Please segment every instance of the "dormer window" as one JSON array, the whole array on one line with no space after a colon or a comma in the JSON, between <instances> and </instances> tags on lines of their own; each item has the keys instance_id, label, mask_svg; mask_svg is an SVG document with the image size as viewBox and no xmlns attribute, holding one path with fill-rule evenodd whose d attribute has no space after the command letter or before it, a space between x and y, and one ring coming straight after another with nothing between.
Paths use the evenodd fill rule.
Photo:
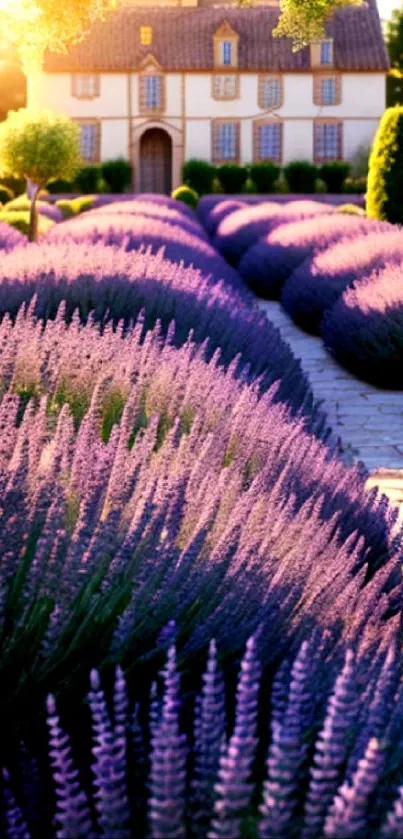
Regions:
<instances>
[{"instance_id":1,"label":"dormer window","mask_svg":"<svg viewBox=\"0 0 403 839\"><path fill-rule=\"evenodd\" d=\"M214 34L213 38L214 52L214 66L218 68L230 67L235 69L238 65L238 50L239 36L225 20L218 28Z\"/></svg>"},{"instance_id":2,"label":"dormer window","mask_svg":"<svg viewBox=\"0 0 403 839\"><path fill-rule=\"evenodd\" d=\"M100 94L100 77L96 74L91 74L74 74L72 77L72 94L75 98L82 99L92 99L98 97Z\"/></svg>"},{"instance_id":3,"label":"dormer window","mask_svg":"<svg viewBox=\"0 0 403 839\"><path fill-rule=\"evenodd\" d=\"M326 40L321 42L320 49L320 62L321 66L331 66L333 63L333 42L330 38Z\"/></svg>"}]
</instances>

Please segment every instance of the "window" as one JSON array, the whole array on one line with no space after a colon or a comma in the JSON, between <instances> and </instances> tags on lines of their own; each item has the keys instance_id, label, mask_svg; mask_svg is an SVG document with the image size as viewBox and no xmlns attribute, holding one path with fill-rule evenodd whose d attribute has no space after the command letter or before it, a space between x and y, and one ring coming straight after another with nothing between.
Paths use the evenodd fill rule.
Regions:
<instances>
[{"instance_id":1,"label":"window","mask_svg":"<svg viewBox=\"0 0 403 839\"><path fill-rule=\"evenodd\" d=\"M150 46L152 43L152 27L150 26L141 26L140 29L140 42L142 46Z\"/></svg>"},{"instance_id":2,"label":"window","mask_svg":"<svg viewBox=\"0 0 403 839\"><path fill-rule=\"evenodd\" d=\"M314 126L314 153L315 161L319 162L335 160L342 158L342 122L317 122Z\"/></svg>"},{"instance_id":3,"label":"window","mask_svg":"<svg viewBox=\"0 0 403 839\"><path fill-rule=\"evenodd\" d=\"M254 128L254 157L255 161L271 160L280 163L282 158L282 123L278 121L272 122L255 123Z\"/></svg>"},{"instance_id":4,"label":"window","mask_svg":"<svg viewBox=\"0 0 403 839\"><path fill-rule=\"evenodd\" d=\"M225 66L231 66L232 62L232 41L222 41L222 64Z\"/></svg>"},{"instance_id":5,"label":"window","mask_svg":"<svg viewBox=\"0 0 403 839\"><path fill-rule=\"evenodd\" d=\"M281 78L277 76L268 76L259 78L259 88L258 103L260 108L264 109L277 108L281 106L282 102L282 87Z\"/></svg>"},{"instance_id":6,"label":"window","mask_svg":"<svg viewBox=\"0 0 403 839\"><path fill-rule=\"evenodd\" d=\"M83 160L89 162L98 162L100 155L100 125L96 122L80 122L81 134L81 155Z\"/></svg>"},{"instance_id":7,"label":"window","mask_svg":"<svg viewBox=\"0 0 403 839\"><path fill-rule=\"evenodd\" d=\"M239 97L239 77L235 75L214 75L213 78L212 92L213 98L218 100L223 99L234 99Z\"/></svg>"},{"instance_id":8,"label":"window","mask_svg":"<svg viewBox=\"0 0 403 839\"><path fill-rule=\"evenodd\" d=\"M164 107L164 95L163 76L158 73L154 72L153 73L145 74L140 77L140 112L153 112L162 111Z\"/></svg>"},{"instance_id":9,"label":"window","mask_svg":"<svg viewBox=\"0 0 403 839\"><path fill-rule=\"evenodd\" d=\"M336 104L336 81L335 77L326 77L321 79L321 105L332 105Z\"/></svg>"},{"instance_id":10,"label":"window","mask_svg":"<svg viewBox=\"0 0 403 839\"><path fill-rule=\"evenodd\" d=\"M333 40L326 40L321 43L320 48L320 64L323 66L327 66L332 65L333 61Z\"/></svg>"},{"instance_id":11,"label":"window","mask_svg":"<svg viewBox=\"0 0 403 839\"><path fill-rule=\"evenodd\" d=\"M82 75L75 74L72 78L72 95L77 98L82 99L90 99L98 97L100 94L100 80L98 74L80 74Z\"/></svg>"},{"instance_id":12,"label":"window","mask_svg":"<svg viewBox=\"0 0 403 839\"><path fill-rule=\"evenodd\" d=\"M213 125L213 158L215 163L222 162L237 162L239 157L239 123L235 122L215 122Z\"/></svg>"}]
</instances>

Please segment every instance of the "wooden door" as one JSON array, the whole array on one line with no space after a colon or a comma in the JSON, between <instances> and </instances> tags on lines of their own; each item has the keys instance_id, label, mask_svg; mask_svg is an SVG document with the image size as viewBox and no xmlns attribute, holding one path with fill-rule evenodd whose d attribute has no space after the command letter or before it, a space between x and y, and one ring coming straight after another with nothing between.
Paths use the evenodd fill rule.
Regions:
<instances>
[{"instance_id":1,"label":"wooden door","mask_svg":"<svg viewBox=\"0 0 403 839\"><path fill-rule=\"evenodd\" d=\"M151 193L170 194L172 187L172 145L170 136L162 129L154 128L148 130L142 135L140 143L140 188L142 193Z\"/></svg>"}]
</instances>

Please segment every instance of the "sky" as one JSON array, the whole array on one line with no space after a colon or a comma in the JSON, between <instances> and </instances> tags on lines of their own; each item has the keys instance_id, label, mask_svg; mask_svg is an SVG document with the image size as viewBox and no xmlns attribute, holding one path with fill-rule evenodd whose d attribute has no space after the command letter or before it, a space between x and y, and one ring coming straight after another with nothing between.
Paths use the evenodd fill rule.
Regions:
<instances>
[{"instance_id":1,"label":"sky","mask_svg":"<svg viewBox=\"0 0 403 839\"><path fill-rule=\"evenodd\" d=\"M401 4L400 0L377 0L379 10L381 18L388 19L390 16L392 11L396 8L400 8Z\"/></svg>"}]
</instances>

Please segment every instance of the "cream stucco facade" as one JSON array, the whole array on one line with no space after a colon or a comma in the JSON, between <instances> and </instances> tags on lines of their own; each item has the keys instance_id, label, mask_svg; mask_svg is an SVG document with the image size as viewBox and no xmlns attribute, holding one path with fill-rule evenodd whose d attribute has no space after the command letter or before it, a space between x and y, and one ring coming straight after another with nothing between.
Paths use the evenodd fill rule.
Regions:
<instances>
[{"instance_id":1,"label":"cream stucco facade","mask_svg":"<svg viewBox=\"0 0 403 839\"><path fill-rule=\"evenodd\" d=\"M29 84L29 100L42 107L62 111L83 123L95 121L99 127L99 159L104 160L122 157L132 160L136 174L140 171L140 145L142 134L151 128L161 128L169 136L172 147L172 187L180 184L182 162L190 158L213 159L212 126L214 120L236 121L239 125L239 162L248 163L254 159L254 123L259 120L279 121L282 125L281 164L297 159L313 160L314 156L314 126L316 121L336 120L342 124L342 158L351 160L359 149L370 145L385 105L385 74L381 72L340 73L341 95L339 104L322 106L314 104L314 73L282 73L282 104L278 109L265 110L258 105L259 73L238 73L238 98L225 100L213 99L212 72L163 73L165 91L163 112L156 117L141 114L139 72L99 74L99 96L81 99L74 95L73 74L64 72L56 73L44 72Z\"/></svg>"}]
</instances>

